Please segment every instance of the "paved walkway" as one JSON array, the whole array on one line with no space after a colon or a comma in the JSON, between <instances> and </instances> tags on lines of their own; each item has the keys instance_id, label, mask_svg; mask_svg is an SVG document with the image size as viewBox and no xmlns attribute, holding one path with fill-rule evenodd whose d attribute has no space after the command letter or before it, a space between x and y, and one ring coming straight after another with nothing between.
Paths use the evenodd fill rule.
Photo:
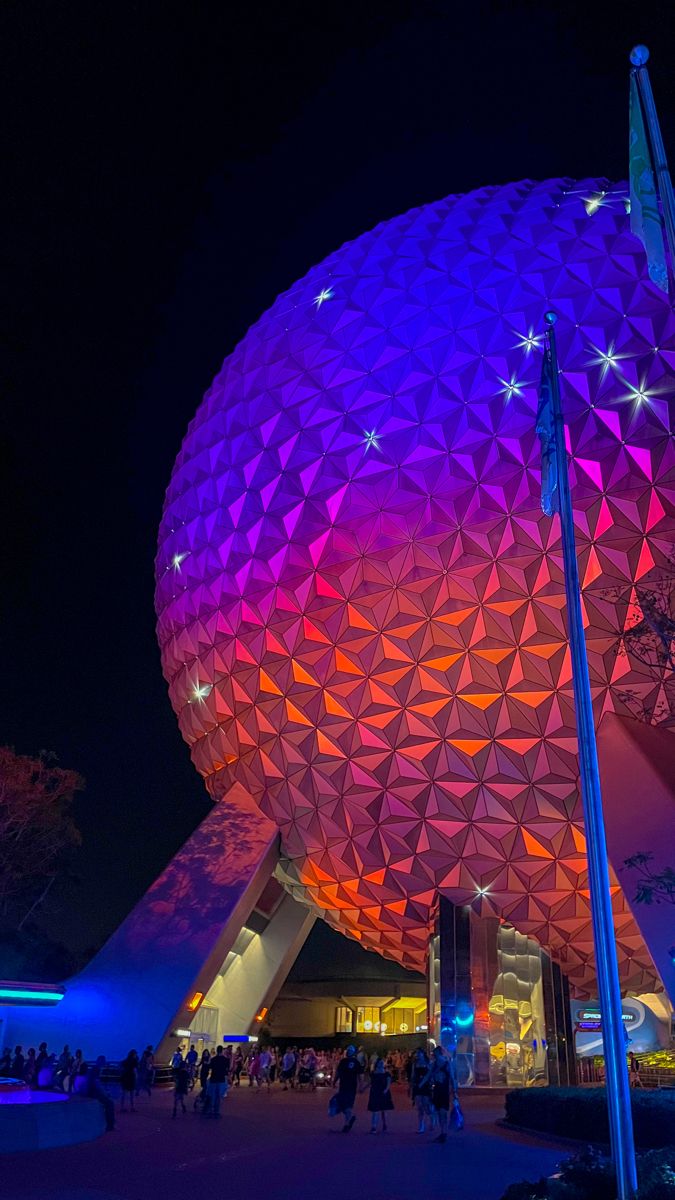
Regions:
<instances>
[{"instance_id":1,"label":"paved walkway","mask_svg":"<svg viewBox=\"0 0 675 1200\"><path fill-rule=\"evenodd\" d=\"M0 1160L0 1190L3 1200L184 1200L190 1196L236 1200L376 1200L499 1200L509 1182L551 1173L565 1151L549 1143L500 1129L495 1123L503 1111L499 1097L462 1094L467 1123L462 1133L453 1132L445 1145L430 1144L429 1135L417 1136L414 1115L403 1089L395 1089L395 1106L387 1135L370 1136L365 1096L358 1098L358 1119L350 1135L341 1135L341 1120L327 1118L328 1090L313 1094L253 1093L246 1087L230 1092L218 1122L189 1112L171 1120L172 1096L167 1092L156 1092L152 1100L140 1097L136 1114L118 1114L116 1130L93 1143L67 1148L7 1156Z\"/></svg>"}]
</instances>

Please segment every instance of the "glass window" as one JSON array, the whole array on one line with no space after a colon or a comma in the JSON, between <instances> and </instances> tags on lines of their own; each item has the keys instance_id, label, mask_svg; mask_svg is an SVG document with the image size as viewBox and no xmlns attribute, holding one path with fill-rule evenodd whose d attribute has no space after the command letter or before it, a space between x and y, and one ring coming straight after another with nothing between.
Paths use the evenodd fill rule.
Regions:
<instances>
[{"instance_id":1,"label":"glass window","mask_svg":"<svg viewBox=\"0 0 675 1200\"><path fill-rule=\"evenodd\" d=\"M348 1006L338 1006L336 1010L336 1033L352 1033L353 1016L352 1011Z\"/></svg>"},{"instance_id":2,"label":"glass window","mask_svg":"<svg viewBox=\"0 0 675 1200\"><path fill-rule=\"evenodd\" d=\"M357 1007L356 1033L375 1033L380 1032L380 1007L368 1006Z\"/></svg>"}]
</instances>

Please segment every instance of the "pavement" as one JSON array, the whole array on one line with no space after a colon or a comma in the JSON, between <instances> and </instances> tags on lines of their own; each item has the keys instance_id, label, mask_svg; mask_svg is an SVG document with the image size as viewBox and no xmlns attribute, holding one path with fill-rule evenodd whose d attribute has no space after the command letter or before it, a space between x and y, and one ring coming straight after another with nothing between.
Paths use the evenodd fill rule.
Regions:
<instances>
[{"instance_id":1,"label":"pavement","mask_svg":"<svg viewBox=\"0 0 675 1200\"><path fill-rule=\"evenodd\" d=\"M388 1134L371 1136L366 1094L357 1099L357 1122L349 1135L341 1134L342 1119L327 1117L328 1088L313 1093L255 1092L245 1086L229 1092L218 1121L195 1114L188 1096L188 1112L172 1120L172 1094L164 1090L138 1099L136 1113L117 1113L117 1129L94 1142L78 1146L3 1156L0 1162L1 1200L185 1200L186 1196L222 1197L233 1200L391 1200L499 1200L509 1183L552 1173L566 1152L559 1144L499 1127L496 1123L503 1114L502 1096L461 1094L467 1124L462 1131L450 1131L445 1145L434 1144L429 1135L418 1135L415 1116L403 1088L393 1088L395 1111L388 1114Z\"/></svg>"}]
</instances>

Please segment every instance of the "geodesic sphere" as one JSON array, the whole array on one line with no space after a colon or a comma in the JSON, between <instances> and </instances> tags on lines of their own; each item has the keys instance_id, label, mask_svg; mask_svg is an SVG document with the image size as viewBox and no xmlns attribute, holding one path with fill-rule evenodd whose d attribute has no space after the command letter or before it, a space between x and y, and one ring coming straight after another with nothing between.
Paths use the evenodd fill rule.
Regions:
<instances>
[{"instance_id":1,"label":"geodesic sphere","mask_svg":"<svg viewBox=\"0 0 675 1200\"><path fill-rule=\"evenodd\" d=\"M571 477L596 717L634 702L657 719L670 699L657 673L618 649L622 627L639 617L636 589L666 562L675 538L675 460L668 407L672 402L674 323L668 298L649 281L642 246L630 233L625 186L552 180L489 188L415 209L344 246L275 301L226 360L189 429L168 490L159 543L156 598L163 668L183 736L215 800L239 781L279 826L287 887L365 945L413 966L421 966L437 893L507 919L556 954L578 988L591 979L591 936L558 522L540 508L540 456L535 424L545 311L554 308L571 460ZM624 985L651 987L654 969L618 888L616 926Z\"/></svg>"}]
</instances>

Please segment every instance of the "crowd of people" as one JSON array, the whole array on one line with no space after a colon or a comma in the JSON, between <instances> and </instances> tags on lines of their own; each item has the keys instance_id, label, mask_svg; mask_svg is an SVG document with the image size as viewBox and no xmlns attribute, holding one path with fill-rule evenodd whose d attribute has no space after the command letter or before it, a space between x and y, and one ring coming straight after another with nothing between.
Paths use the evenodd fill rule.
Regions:
<instances>
[{"instance_id":1,"label":"crowd of people","mask_svg":"<svg viewBox=\"0 0 675 1200\"><path fill-rule=\"evenodd\" d=\"M458 1129L463 1125L453 1060L442 1047L436 1045L430 1057L422 1047L410 1055L394 1049L385 1056L352 1046L325 1051L288 1045L284 1051L272 1045L219 1045L212 1051L206 1048L199 1054L195 1046L177 1048L169 1064L173 1086L173 1118L188 1111L187 1097L195 1089L193 1110L213 1119L221 1117L221 1104L231 1088L239 1088L245 1076L248 1087L259 1092L315 1090L320 1084L334 1089L329 1106L330 1116L344 1116L343 1133L350 1133L356 1119L357 1095L368 1092L367 1108L371 1118L371 1133L387 1133L387 1115L394 1107L392 1084L405 1084L409 1101L416 1110L419 1133L435 1133L435 1142L445 1142L450 1118ZM135 1111L135 1102L143 1092L151 1097L156 1074L155 1053L149 1044L140 1055L132 1049L114 1072L102 1055L93 1063L87 1063L79 1049L72 1053L67 1044L58 1056L43 1041L36 1052L32 1047L24 1054L22 1046L6 1047L0 1061L0 1076L23 1081L33 1088L49 1088L97 1099L103 1105L108 1130L115 1126L115 1104L110 1091L111 1078L116 1078L119 1088L119 1112Z\"/></svg>"},{"instance_id":2,"label":"crowd of people","mask_svg":"<svg viewBox=\"0 0 675 1200\"><path fill-rule=\"evenodd\" d=\"M185 1113L187 1094L198 1081L200 1090L193 1106L206 1116L219 1118L222 1101L231 1087L239 1087L244 1073L251 1089L270 1092L276 1085L281 1090L315 1090L319 1083L332 1084L334 1092L329 1105L329 1115L344 1117L343 1133L349 1133L354 1126L357 1095L368 1090L367 1110L371 1115L371 1133L387 1132L387 1115L394 1107L392 1083L406 1084L407 1095L417 1114L418 1133L433 1132L438 1143L445 1143L450 1118L458 1129L463 1126L463 1117L457 1095L457 1085L453 1059L441 1046L435 1047L430 1058L423 1047L410 1054L394 1051L383 1057L352 1046L327 1052L288 1046L284 1052L273 1046L256 1046L245 1054L241 1047L217 1046L215 1054L204 1048L200 1058L194 1045L185 1053L178 1048L171 1063L174 1079L173 1118L180 1109Z\"/></svg>"},{"instance_id":3,"label":"crowd of people","mask_svg":"<svg viewBox=\"0 0 675 1200\"><path fill-rule=\"evenodd\" d=\"M9 1077L26 1083L33 1088L54 1088L71 1093L78 1077L86 1077L88 1067L79 1048L73 1053L68 1045L64 1046L61 1054L49 1053L46 1042L41 1042L37 1052L31 1046L24 1055L23 1047L18 1044L12 1052L11 1047L5 1047L0 1063L0 1077Z\"/></svg>"},{"instance_id":4,"label":"crowd of people","mask_svg":"<svg viewBox=\"0 0 675 1200\"><path fill-rule=\"evenodd\" d=\"M105 1056L100 1056L92 1063L85 1062L81 1048L72 1053L69 1046L65 1045L59 1055L48 1052L47 1043L41 1042L37 1052L31 1047L24 1056L23 1046L17 1045L12 1053L11 1047L6 1047L0 1060L0 1079L16 1080L25 1083L33 1089L50 1089L97 1100L103 1106L107 1130L115 1129L115 1110L114 1103L103 1080L103 1073L106 1066Z\"/></svg>"}]
</instances>

